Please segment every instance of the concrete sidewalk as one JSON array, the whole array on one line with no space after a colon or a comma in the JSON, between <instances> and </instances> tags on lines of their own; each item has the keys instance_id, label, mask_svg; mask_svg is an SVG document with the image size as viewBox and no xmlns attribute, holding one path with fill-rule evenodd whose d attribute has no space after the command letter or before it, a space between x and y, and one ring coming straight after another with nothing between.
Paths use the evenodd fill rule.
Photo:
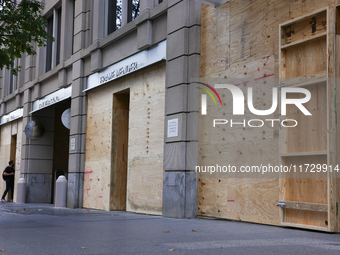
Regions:
<instances>
[{"instance_id":1,"label":"concrete sidewalk","mask_svg":"<svg viewBox=\"0 0 340 255\"><path fill-rule=\"evenodd\" d=\"M78 209L56 208L52 205L40 204L28 204L0 203L0 254L36 255L41 254L174 254L324 254L340 254L340 235L311 231L223 220L199 219L174 219L157 216L129 213L122 211L109 211Z\"/></svg>"}]
</instances>

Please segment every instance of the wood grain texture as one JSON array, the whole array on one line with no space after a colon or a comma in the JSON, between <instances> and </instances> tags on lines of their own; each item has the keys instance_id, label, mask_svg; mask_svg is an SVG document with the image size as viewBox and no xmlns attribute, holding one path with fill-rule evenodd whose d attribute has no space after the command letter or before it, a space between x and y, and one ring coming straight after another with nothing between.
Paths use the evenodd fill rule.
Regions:
<instances>
[{"instance_id":1,"label":"wood grain texture","mask_svg":"<svg viewBox=\"0 0 340 255\"><path fill-rule=\"evenodd\" d=\"M321 231L328 232L328 227L315 226L309 225L305 225L294 223L283 222L282 221L281 226L297 228L309 229L310 230Z\"/></svg>"},{"instance_id":2,"label":"wood grain texture","mask_svg":"<svg viewBox=\"0 0 340 255\"><path fill-rule=\"evenodd\" d=\"M3 125L1 125L1 129L0 154L0 165L1 173L8 165L9 160L15 160L15 168L14 193L16 194L17 183L20 177L21 153L23 129L22 124L22 118ZM5 181L0 181L0 193L4 191L6 187ZM15 195L12 201L16 202L16 195ZM13 141L16 141L16 144L12 144ZM16 136L16 139L13 139L13 136Z\"/></svg>"},{"instance_id":3,"label":"wood grain texture","mask_svg":"<svg viewBox=\"0 0 340 255\"><path fill-rule=\"evenodd\" d=\"M274 134L278 131L278 125L273 130L268 123L261 128L257 128L223 125L213 128L212 123L213 119L218 118L232 119L239 122L253 118L266 120L263 116L255 116L247 110L245 116L232 116L232 96L227 90L219 89L216 91L221 95L223 106L215 106L208 101L208 115L199 117L199 166L220 165L232 165L238 167L245 165L260 165L265 162L278 166L278 136ZM198 187L198 215L215 217L277 225L279 221L279 210L277 206L279 195L278 179L250 178L249 174L245 174L239 178L226 178L225 173L212 175L200 173ZM275 59L273 55L256 61L235 63L228 70L209 76L213 78L223 77L240 78L247 82L238 86L246 96L248 87L253 87L254 108L259 109L267 109L271 107L272 93L272 87L276 84L273 76ZM267 118L274 118L278 116L276 112Z\"/></svg>"},{"instance_id":4,"label":"wood grain texture","mask_svg":"<svg viewBox=\"0 0 340 255\"><path fill-rule=\"evenodd\" d=\"M221 218L226 218L236 220L254 222L277 225L279 224L279 208L277 208L279 187L278 186L278 179L242 178L233 178L229 179L223 178L199 178L198 183L198 215L205 216L211 216Z\"/></svg>"},{"instance_id":5,"label":"wood grain texture","mask_svg":"<svg viewBox=\"0 0 340 255\"><path fill-rule=\"evenodd\" d=\"M296 45L290 48L285 49L285 68L286 72L284 78L293 78L310 74L313 74L327 70L326 43L326 38L321 38L311 41L309 41L303 44Z\"/></svg>"},{"instance_id":6,"label":"wood grain texture","mask_svg":"<svg viewBox=\"0 0 340 255\"><path fill-rule=\"evenodd\" d=\"M327 212L328 210L328 204L324 204L308 203L296 202L284 201L285 205L285 208L304 210L314 211Z\"/></svg>"},{"instance_id":7,"label":"wood grain texture","mask_svg":"<svg viewBox=\"0 0 340 255\"><path fill-rule=\"evenodd\" d=\"M302 40L310 39L311 38L324 33L327 31L327 16L326 11L322 11L324 12L320 12L301 20L299 20L293 23L283 27L283 45L290 44Z\"/></svg>"},{"instance_id":8,"label":"wood grain texture","mask_svg":"<svg viewBox=\"0 0 340 255\"><path fill-rule=\"evenodd\" d=\"M289 108L287 117L297 118L300 126L284 135L280 134L282 141L279 146L278 130L266 126L259 130L252 130L245 128L225 126L212 128L212 119L217 118L240 120L254 118L247 110L244 116L232 116L230 94L224 91L218 91L222 98L224 106L216 106L208 100L208 115L199 117L199 165L216 165L240 164L254 165L265 162L274 164L294 162L304 162L326 163L335 157L329 157L330 146L334 153L334 147L330 141L330 134L335 142L334 132L328 133L334 126L334 109L329 105L334 104L334 91L330 93L328 79L334 72L334 47L331 42L336 18L328 13L335 1L300 0L278 1L264 1L232 1L221 8L204 7L202 19L202 44L201 81L209 83L210 80L240 78L244 79L262 77L272 74L287 86L301 86L301 83L312 92L312 100L305 106L312 111L312 117L306 120L297 109ZM252 206L261 211L262 200L252 200L253 194L239 196L237 202L241 199L242 203L223 202L228 195L242 192L233 184L227 185L225 181L236 182L240 180L217 179L223 176L210 177L202 174L201 179L207 180L203 186L199 184L198 199L200 203L198 211L200 215L251 221L272 224L281 220L279 208L276 215L272 212L268 218L252 217L246 213L242 214L241 206ZM340 192L327 184L327 178L296 179L290 180L283 178L275 184L281 187L272 190L277 198L292 197L298 202L327 204L332 191L334 207L334 192ZM285 216L294 226L326 230L332 229L333 224L325 212L309 212L290 209ZM279 82L274 80L266 84L243 84L239 86L245 94L248 87L253 86L255 93L255 109L268 109L271 101L271 87L278 86ZM225 30L217 32L214 29L219 22L217 14L221 14L219 19L230 25ZM229 48L219 52L219 42L223 41L223 35L225 40L229 40ZM279 154L279 148L283 148L281 154L297 153L282 160ZM281 45L299 42L302 42L281 50ZM251 186L255 188L254 180L243 180ZM258 183L257 189L265 188L264 183ZM284 24L285 28L281 36L280 24ZM276 111L270 118L278 118L278 111ZM316 39L305 41L316 36L323 36ZM243 196L247 198L247 204L242 201ZM221 63L225 59L227 64ZM340 188L340 181L336 187Z\"/></svg>"},{"instance_id":9,"label":"wood grain texture","mask_svg":"<svg viewBox=\"0 0 340 255\"><path fill-rule=\"evenodd\" d=\"M229 65L229 57L228 59L229 51L229 22L230 2L222 5L218 8L213 8L207 5L202 5L202 12L201 17L203 26L201 28L201 43L200 72L202 76L208 75L214 73L228 69Z\"/></svg>"},{"instance_id":10,"label":"wood grain texture","mask_svg":"<svg viewBox=\"0 0 340 255\"><path fill-rule=\"evenodd\" d=\"M327 122L328 136L328 164L334 166L337 164L337 152L336 143L337 137L336 128L337 124L336 115L336 88L337 86L335 82L336 72L335 56L336 24L336 10L334 5L329 5L327 12L327 23L329 24L327 28L327 56L328 86L327 94L328 102ZM337 214L338 214L336 205L337 199L337 173L333 171L334 172L328 172L328 222L329 231L333 232L337 231Z\"/></svg>"},{"instance_id":11,"label":"wood grain texture","mask_svg":"<svg viewBox=\"0 0 340 255\"><path fill-rule=\"evenodd\" d=\"M111 180L115 179L112 174L116 174L114 163L120 164L127 159L127 187L125 199L127 211L157 214L162 214L163 160L165 80L165 64L163 63L138 72L134 73L88 92L88 100L87 131L86 141L85 164L84 197L84 207L108 210L113 207L113 195L122 202L123 193L110 191L120 189L125 185L120 185L126 180L118 180L119 184L115 182L115 188L111 187ZM126 107L115 107L124 109L114 110L113 93L130 90L128 142L128 150L127 155L117 153L115 158L123 160L119 163L114 161L112 156L114 144L113 121L123 122ZM119 141L116 153L121 149L122 145ZM122 132L127 132L123 127Z\"/></svg>"},{"instance_id":12,"label":"wood grain texture","mask_svg":"<svg viewBox=\"0 0 340 255\"><path fill-rule=\"evenodd\" d=\"M127 177L128 145L128 134L129 112L129 94L125 94L121 95L117 94L114 94L113 103L114 105L112 121L112 157L111 185L110 198L110 210L125 210L126 208Z\"/></svg>"},{"instance_id":13,"label":"wood grain texture","mask_svg":"<svg viewBox=\"0 0 340 255\"><path fill-rule=\"evenodd\" d=\"M329 89L332 85L332 79L334 71L334 54L335 14L334 7L327 7L318 12L310 13L296 19L289 23L281 24L283 36L282 44L289 43L296 44L288 47L281 47L280 56L281 78L296 78L291 83L286 80L281 80L285 83L290 83L299 86L296 82L306 80L305 84L312 95L307 107L313 112L311 118L305 118L299 110L287 106L287 118L292 118L303 124L291 129L285 129L280 132L281 140L280 146L281 150L281 155L289 153L302 154L291 157L285 157L281 159L281 163L287 165L322 164L335 165L330 156L330 151L334 151L335 147L330 143L330 134L337 124L328 120L333 119L334 110L331 105L334 97L333 93L334 89ZM313 212L306 210L298 210L291 208L283 209L283 221L297 224L301 226L305 225L326 227L328 231L334 231L335 217L331 217L330 208L333 208L330 195L334 185L328 173L316 175L315 173L304 173L304 175L298 174L299 178L289 179L285 174L280 177L280 200L292 201L306 203L320 203L328 206L327 212ZM305 152L327 151L326 155L303 155ZM313 79L323 77L329 79L311 85ZM323 36L312 40L306 40L314 37L323 34ZM290 39L294 31L294 39ZM298 36L295 31L300 31Z\"/></svg>"},{"instance_id":14,"label":"wood grain texture","mask_svg":"<svg viewBox=\"0 0 340 255\"><path fill-rule=\"evenodd\" d=\"M311 94L311 100L303 105L309 110L312 116L306 116L294 105L287 105L287 115L282 118L297 120L298 124L296 127L282 129L283 136L282 153L304 152L327 151L327 87L326 83L320 83L322 84L312 85L304 88L309 90ZM287 98L303 98L304 94L287 93Z\"/></svg>"},{"instance_id":15,"label":"wood grain texture","mask_svg":"<svg viewBox=\"0 0 340 255\"><path fill-rule=\"evenodd\" d=\"M319 212L303 210L293 209L285 209L285 222L292 223L301 224L302 226L306 225L307 226L315 226L328 227L328 213L326 212Z\"/></svg>"},{"instance_id":16,"label":"wood grain texture","mask_svg":"<svg viewBox=\"0 0 340 255\"><path fill-rule=\"evenodd\" d=\"M336 80L336 84L339 84L340 70L340 30L339 31L340 27L339 25L337 27L338 30L336 36L336 49L335 53L336 63L336 67L335 73L336 77L335 82ZM336 103L336 107L337 111L336 112L337 120L339 120L340 118L340 107L340 99L339 101L340 95L340 90L337 86L336 91L336 97L337 99ZM336 203L337 203L339 208L340 202L340 179L338 174L337 176L337 199ZM338 148L340 148L340 140L338 137L336 141L337 142L337 163L339 163L340 155L340 151ZM337 13L336 11L337 25L340 24L340 7L336 7ZM340 217L338 217L337 220L337 232L340 232ZM337 125L336 130L337 135L340 134L340 125Z\"/></svg>"}]
</instances>

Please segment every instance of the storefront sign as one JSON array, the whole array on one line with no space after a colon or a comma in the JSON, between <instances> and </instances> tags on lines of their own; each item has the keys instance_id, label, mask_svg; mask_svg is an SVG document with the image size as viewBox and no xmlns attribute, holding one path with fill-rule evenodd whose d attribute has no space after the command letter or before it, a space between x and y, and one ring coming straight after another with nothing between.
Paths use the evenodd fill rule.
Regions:
<instances>
[{"instance_id":1,"label":"storefront sign","mask_svg":"<svg viewBox=\"0 0 340 255\"><path fill-rule=\"evenodd\" d=\"M166 41L163 41L150 49L140 52L119 62L108 67L102 71L94 74L90 75L87 80L87 86L86 91L104 84L108 82L116 79L143 68L160 61L166 59Z\"/></svg>"},{"instance_id":2,"label":"storefront sign","mask_svg":"<svg viewBox=\"0 0 340 255\"><path fill-rule=\"evenodd\" d=\"M178 135L178 118L174 119L168 120L168 129L167 136L168 138L173 137L177 137Z\"/></svg>"},{"instance_id":3,"label":"storefront sign","mask_svg":"<svg viewBox=\"0 0 340 255\"><path fill-rule=\"evenodd\" d=\"M1 117L0 125L2 125L6 123L10 122L19 118L23 117L23 108L20 108L16 110L11 112L10 113L5 115Z\"/></svg>"},{"instance_id":4,"label":"storefront sign","mask_svg":"<svg viewBox=\"0 0 340 255\"><path fill-rule=\"evenodd\" d=\"M61 89L42 98L43 99L36 100L33 104L33 109L31 113L49 106L64 100L71 97L72 89L72 85L69 86L69 87Z\"/></svg>"}]
</instances>

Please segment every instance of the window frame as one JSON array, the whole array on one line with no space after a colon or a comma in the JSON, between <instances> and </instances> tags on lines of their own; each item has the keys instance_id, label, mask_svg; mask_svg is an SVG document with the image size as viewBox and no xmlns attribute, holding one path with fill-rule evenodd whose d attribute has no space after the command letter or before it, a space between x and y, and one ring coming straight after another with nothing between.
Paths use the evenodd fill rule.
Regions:
<instances>
[{"instance_id":1,"label":"window frame","mask_svg":"<svg viewBox=\"0 0 340 255\"><path fill-rule=\"evenodd\" d=\"M46 17L47 25L47 32L48 32L50 28L52 30L50 34L54 39L55 40L51 42L48 38L47 41L47 46L46 44L44 55L45 53L45 62L44 69L45 73L53 69L60 63L61 55L61 31L62 7L60 4L52 9ZM49 21L51 18L52 18L52 20L50 24Z\"/></svg>"}]
</instances>

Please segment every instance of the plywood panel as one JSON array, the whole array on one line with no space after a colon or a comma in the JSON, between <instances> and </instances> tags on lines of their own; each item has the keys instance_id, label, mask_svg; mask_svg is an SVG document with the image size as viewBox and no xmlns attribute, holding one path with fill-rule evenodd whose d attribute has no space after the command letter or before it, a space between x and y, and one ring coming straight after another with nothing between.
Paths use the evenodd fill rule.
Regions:
<instances>
[{"instance_id":1,"label":"plywood panel","mask_svg":"<svg viewBox=\"0 0 340 255\"><path fill-rule=\"evenodd\" d=\"M163 152L164 130L164 113L165 91L165 72L161 69L150 72L146 72L143 76L143 85L130 92L129 139L129 156L127 196L127 210L143 213L162 214L163 166ZM134 86L130 84L130 89Z\"/></svg>"},{"instance_id":2,"label":"plywood panel","mask_svg":"<svg viewBox=\"0 0 340 255\"><path fill-rule=\"evenodd\" d=\"M284 129L282 133L282 141L281 148L283 153L287 153L288 157L282 157L282 163L288 166L292 166L298 168L297 173L291 174L292 173L281 175L280 186L281 191L280 200L287 201L329 204L329 197L328 172L317 173L316 169L313 169L313 165L319 166L322 164L327 165L329 162L329 126L327 113L335 111L327 111L329 107L327 81L305 87L312 93L312 99L304 106L308 107L312 115L308 118L293 106L286 107L288 112L286 117L294 119L301 124L291 129ZM333 40L329 38L329 29L334 26L334 21L326 20L325 10L320 13L306 16L306 18L288 24L283 28L284 43L293 43L323 33L323 36L316 39L306 41L283 49L281 53L281 78L307 77L315 74L319 76L325 72L325 77L329 76L332 68L328 68L333 54L330 54L329 48L334 47L327 44ZM325 212L312 212L303 210L289 209L282 209L283 222L289 222L304 225L327 227L329 219L329 215ZM303 155L291 157L289 153L299 153L312 152L314 151L323 151L325 155ZM292 94L289 98L298 98L296 94ZM289 178L293 176L297 178Z\"/></svg>"},{"instance_id":3,"label":"plywood panel","mask_svg":"<svg viewBox=\"0 0 340 255\"><path fill-rule=\"evenodd\" d=\"M291 46L293 47L285 49L285 78L291 78L313 74L321 72L327 70L326 44L326 37L307 42L301 45Z\"/></svg>"},{"instance_id":4,"label":"plywood panel","mask_svg":"<svg viewBox=\"0 0 340 255\"><path fill-rule=\"evenodd\" d=\"M278 55L279 37L279 24L288 20L319 9L326 6L334 1L318 1L314 0L298 1L253 1L249 2L241 1L231 1L217 8L204 5L202 8L202 21L201 58L201 76L204 77L227 70L235 63L243 62L244 60L251 61L257 60L274 54ZM317 19L317 31L326 29L323 19ZM305 37L309 36L306 33Z\"/></svg>"},{"instance_id":5,"label":"plywood panel","mask_svg":"<svg viewBox=\"0 0 340 255\"><path fill-rule=\"evenodd\" d=\"M269 141L267 140L236 142L214 143L199 143L199 151L198 166L216 166L217 163L220 166L229 166L227 165L235 166L239 170L241 166L258 166L270 164L274 166L279 165L279 151L274 149L278 147L278 139ZM263 177L262 173L258 174L247 173L243 174L240 172L230 175L223 173L220 174L216 173L212 175L208 173L199 174L200 177L221 178L230 176L242 178ZM270 176L274 176L278 177L278 173Z\"/></svg>"},{"instance_id":6,"label":"plywood panel","mask_svg":"<svg viewBox=\"0 0 340 255\"><path fill-rule=\"evenodd\" d=\"M111 183L110 206L110 210L126 210L127 167L128 157L128 134L129 112L129 94L115 94L113 100L114 105L112 123L113 121L112 138L112 160Z\"/></svg>"},{"instance_id":7,"label":"plywood panel","mask_svg":"<svg viewBox=\"0 0 340 255\"><path fill-rule=\"evenodd\" d=\"M327 114L328 124L328 164L334 166L338 163L336 154L337 152L336 142L337 136L336 129L337 123L336 110L336 92L337 84L335 83L336 71L336 60L335 56L336 42L335 44L336 36L336 11L334 5L330 5L328 9L328 14L327 21L328 25L327 34L327 58L328 62L327 64L328 78L327 86L328 84L327 96L328 110ZM338 210L337 205L338 199L336 195L336 182L338 175L336 172L333 172L328 174L328 220L329 226L328 230L334 233L337 229L337 218Z\"/></svg>"},{"instance_id":8,"label":"plywood panel","mask_svg":"<svg viewBox=\"0 0 340 255\"><path fill-rule=\"evenodd\" d=\"M208 114L204 116L200 115L199 124L199 166L228 165L234 166L238 169L242 166L259 166L264 163L278 165L279 161L278 138L278 124L274 129L269 122L260 128L243 127L242 125L223 125L213 128L213 119L220 118L240 122L244 120L255 119L278 118L278 112L266 117L253 115L245 106L245 116L232 116L232 100L231 93L227 90L220 89L216 91L221 95L223 106L216 106L208 100ZM227 178L225 173L217 174L205 174L199 173L201 180L198 184L198 215L209 216L270 224L279 224L277 203L279 198L278 178L264 179L262 175L243 174L237 173L236 178ZM263 110L271 108L272 98L272 89L277 83L274 77L274 67L275 57L273 55L254 61L248 61L232 64L228 70L209 76L212 78L201 78L202 81L208 82L232 83L231 81L241 89L246 97L248 86L253 88L254 108Z\"/></svg>"},{"instance_id":9,"label":"plywood panel","mask_svg":"<svg viewBox=\"0 0 340 255\"><path fill-rule=\"evenodd\" d=\"M278 179L259 179L261 178L248 179L230 178L232 179L220 178L199 178L198 185L198 215L203 216L211 216L221 218L225 218L237 220L254 222L277 225L279 224L279 217L278 219L279 210L277 206L279 189L278 184Z\"/></svg>"},{"instance_id":10,"label":"plywood panel","mask_svg":"<svg viewBox=\"0 0 340 255\"><path fill-rule=\"evenodd\" d=\"M8 164L9 160L13 159L15 162L15 184L14 189L16 194L16 187L18 181L20 177L21 151L22 131L22 120L20 119L8 123L1 126L1 130L0 153L0 170L2 175L2 172ZM5 190L6 185L4 181L0 181L0 194ZM14 139L12 141L12 135L16 135L16 145L10 146ZM16 195L13 200L16 201Z\"/></svg>"},{"instance_id":11,"label":"plywood panel","mask_svg":"<svg viewBox=\"0 0 340 255\"><path fill-rule=\"evenodd\" d=\"M22 119L18 119L20 120L17 120L16 129L17 127L17 141L15 162L15 183L14 187L15 193L16 195L17 193L17 182L19 181L20 175L21 157L22 142L23 130L23 124ZM15 194L13 201L16 202L17 197Z\"/></svg>"},{"instance_id":12,"label":"plywood panel","mask_svg":"<svg viewBox=\"0 0 340 255\"><path fill-rule=\"evenodd\" d=\"M229 19L224 17L225 22L230 25L224 38L229 39L229 50L222 52L216 57L218 43L223 35L216 33L213 29L216 24L216 10L210 7L204 7L202 14L202 39L201 57L201 81L212 85L235 78L257 78L266 76L288 78L298 77L305 81L309 78L327 76L327 65L326 36L306 44L293 46L286 49L283 61L284 73L280 75L279 70L279 47L281 40L279 33L279 24L304 14L314 11L334 2L309 0L303 1L230 1L230 9L224 9L224 14L229 14ZM251 115L247 109L244 116L232 116L231 107L231 98L227 91L219 90L224 106L216 106L208 100L208 115L204 116L200 115L199 126L199 165L204 166L219 164L223 165L234 164L238 166L242 165L255 165L263 163L279 164L278 127L271 128L267 125L257 130L239 127L222 126L212 129L212 122L214 118L234 119L239 121L262 117ZM205 185L199 185L198 191L199 213L201 215L274 224L279 222L279 209L269 217L251 217L250 210L242 216L243 206L251 206L260 212L262 207L267 209L261 199L254 199L258 194L245 193L238 196L239 202L241 197L246 197L247 203L224 202L230 196L235 197L247 186L267 189L273 191L267 196L279 199L278 179L274 182L269 182L268 186L260 182L255 185L256 179L222 179L223 175L201 175L201 181L204 180ZM327 150L327 132L324 120L327 107L325 87L320 88L321 84L311 87L312 99L306 107L312 112L313 117L307 120L306 126L302 125L293 132L303 133L303 136L289 138L296 144L300 144L298 149L293 143L289 151L314 151ZM269 109L271 101L271 87L280 86L277 80L268 80L266 85L263 78L262 84L243 84L239 86L245 94L248 87L253 85L256 96L255 101L255 108L262 109ZM293 26L290 31L294 30L290 37L290 43L323 32L328 29L321 14L316 20L314 33L312 24L308 24L308 28ZM313 178L310 182L311 186L318 185L317 190L321 194L313 199L321 201L326 197L324 179ZM305 122L298 111L289 109L291 116L297 117L299 122ZM303 129L308 129L314 134L313 139L308 139ZM228 66L217 62L222 59L228 60ZM277 111L267 118L275 118L279 116ZM325 216L312 215L313 211L309 216L320 219ZM238 187L240 181L244 181L244 186ZM312 126L320 119L318 127ZM309 224L324 226L319 222ZM320 157L318 162L325 162ZM303 189L308 190L307 186Z\"/></svg>"},{"instance_id":13,"label":"plywood panel","mask_svg":"<svg viewBox=\"0 0 340 255\"><path fill-rule=\"evenodd\" d=\"M84 204L88 207L109 210L110 206L110 190L116 188L121 189L117 186L111 187L110 181L112 177L114 166L111 162L113 145L112 130L112 117L122 116L122 111L113 112L113 94L130 89L129 126L128 154L123 157L128 160L128 166L126 204L126 211L146 213L161 214L162 198L163 170L164 113L165 87L165 63L160 64L134 73L90 91L88 95L88 107L85 166L86 170L84 185ZM95 167L100 161L106 162L100 169ZM123 155L117 156L122 159Z\"/></svg>"},{"instance_id":14,"label":"plywood panel","mask_svg":"<svg viewBox=\"0 0 340 255\"><path fill-rule=\"evenodd\" d=\"M160 155L147 155L143 156L141 155L132 158L132 160L129 159L128 184L127 211L142 213L147 213L152 214L161 215L162 209L162 200L163 178L163 172L161 171L163 167L163 157Z\"/></svg>"},{"instance_id":15,"label":"plywood panel","mask_svg":"<svg viewBox=\"0 0 340 255\"><path fill-rule=\"evenodd\" d=\"M294 105L287 105L287 115L283 118L296 120L298 123L297 127L286 128L282 130L283 134L283 143L282 152L288 152L286 153L297 152L327 151L327 90L326 83L322 83L305 87L305 88L309 90L311 94L311 100L303 105L313 116L306 116ZM299 93L289 93L286 98L302 98L306 95ZM287 125L292 125L292 123L287 123Z\"/></svg>"},{"instance_id":16,"label":"plywood panel","mask_svg":"<svg viewBox=\"0 0 340 255\"><path fill-rule=\"evenodd\" d=\"M285 222L295 223L305 225L317 226L326 227L328 226L328 217L327 212L317 212L301 210L291 209L285 209Z\"/></svg>"},{"instance_id":17,"label":"plywood panel","mask_svg":"<svg viewBox=\"0 0 340 255\"><path fill-rule=\"evenodd\" d=\"M337 30L336 41L336 56L335 56L337 60L336 63L336 71L335 73L336 79L335 78L336 84L339 84L340 70L340 59L340 26L337 26L338 32ZM338 204L340 204L340 178L337 178L337 190ZM340 10L338 6L337 11L337 24L340 24ZM337 227L338 227L337 231L340 232L340 217L338 217L337 223ZM340 109L340 100L336 100L336 109L339 109ZM340 98L340 91L338 88L336 91L336 98ZM340 148L340 139L336 139L337 144L337 148L338 148ZM337 134L340 134L340 125L337 125ZM337 111L337 118L339 121L340 117L340 111L338 110ZM337 157L339 160L340 156L340 150L338 149L337 152Z\"/></svg>"},{"instance_id":18,"label":"plywood panel","mask_svg":"<svg viewBox=\"0 0 340 255\"><path fill-rule=\"evenodd\" d=\"M201 76L209 75L210 74L225 70L229 68L229 30L230 8L230 2L221 5L218 9L207 5L202 5L202 23L205 25L201 27L201 54L200 63L201 67L200 70Z\"/></svg>"},{"instance_id":19,"label":"plywood panel","mask_svg":"<svg viewBox=\"0 0 340 255\"><path fill-rule=\"evenodd\" d=\"M326 32L327 30L326 10L325 12L318 13L307 18L287 26L283 27L283 45L289 44L295 42L302 40L305 40L312 37Z\"/></svg>"},{"instance_id":20,"label":"plywood panel","mask_svg":"<svg viewBox=\"0 0 340 255\"><path fill-rule=\"evenodd\" d=\"M93 208L105 210L109 210L110 192L110 179L111 163L110 156L106 159L87 161L85 167L84 183L84 187L83 208Z\"/></svg>"},{"instance_id":21,"label":"plywood panel","mask_svg":"<svg viewBox=\"0 0 340 255\"><path fill-rule=\"evenodd\" d=\"M321 1L317 0L301 0L297 1L293 0L290 0L286 2L289 6L289 19L292 19L297 18L303 15L307 15L312 12L314 12L329 5L334 3L334 0Z\"/></svg>"}]
</instances>

